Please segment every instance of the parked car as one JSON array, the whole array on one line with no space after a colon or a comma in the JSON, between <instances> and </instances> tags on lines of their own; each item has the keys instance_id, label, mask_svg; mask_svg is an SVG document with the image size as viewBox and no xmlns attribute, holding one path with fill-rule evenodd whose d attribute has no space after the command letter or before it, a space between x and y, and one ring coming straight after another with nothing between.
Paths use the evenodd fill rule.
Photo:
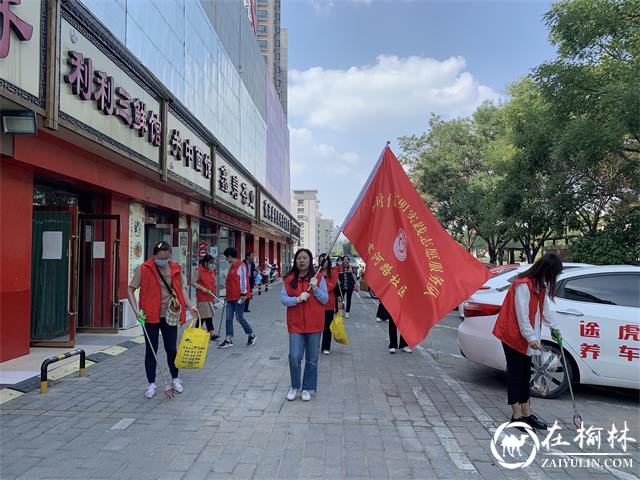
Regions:
<instances>
[{"instance_id":1,"label":"parked car","mask_svg":"<svg viewBox=\"0 0 640 480\"><path fill-rule=\"evenodd\" d=\"M568 382L640 389L640 267L626 266L604 266L599 267L572 268L565 271L558 277L558 291L551 314L558 319L568 365L562 366L560 347L551 339L549 329L543 325L542 340L545 350L538 360L533 362L532 373L532 394L544 398L555 398L568 389ZM465 306L465 319L458 328L457 338L461 352L467 359L489 367L505 370L506 364L501 342L491 334L509 286L472 296ZM548 390L540 391L538 385L547 385Z\"/></svg>"},{"instance_id":2,"label":"parked car","mask_svg":"<svg viewBox=\"0 0 640 480\"><path fill-rule=\"evenodd\" d=\"M507 289L519 274L529 269L533 264L512 264L507 266L496 267L495 269L502 268L502 271L496 274L475 292L474 296L480 294L491 293L496 290ZM580 263L564 262L563 265L564 270L575 268L593 266L589 264ZM466 300L459 305L458 310L458 314L461 320L465 320L464 307L468 300Z\"/></svg>"}]
</instances>

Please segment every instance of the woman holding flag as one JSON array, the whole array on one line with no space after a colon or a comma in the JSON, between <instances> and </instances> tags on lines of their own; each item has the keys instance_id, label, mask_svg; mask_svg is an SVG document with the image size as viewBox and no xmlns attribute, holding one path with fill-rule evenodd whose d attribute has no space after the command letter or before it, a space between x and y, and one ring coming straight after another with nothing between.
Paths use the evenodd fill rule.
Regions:
<instances>
[{"instance_id":1,"label":"woman holding flag","mask_svg":"<svg viewBox=\"0 0 640 480\"><path fill-rule=\"evenodd\" d=\"M303 401L310 401L312 391L317 391L317 369L320 346L320 337L324 329L325 307L328 301L327 284L322 274L319 279L313 268L313 254L307 249L301 249L296 252L292 269L285 277L281 291L281 302L287 309L287 324L289 335L289 360L291 379L291 387L287 395L287 400L292 401L297 397L298 391L302 388L301 397ZM301 384L301 363L304 355L305 359L304 377Z\"/></svg>"},{"instance_id":2,"label":"woman holding flag","mask_svg":"<svg viewBox=\"0 0 640 480\"><path fill-rule=\"evenodd\" d=\"M215 299L214 293L216 291L214 263L214 257L208 254L199 261L199 265L195 271L192 278L192 285L196 290L197 307L200 312L202 321L206 324L206 328L210 335L211 341L217 341L220 336L215 334L213 320L214 314L212 306Z\"/></svg>"},{"instance_id":3,"label":"woman holding flag","mask_svg":"<svg viewBox=\"0 0 640 480\"><path fill-rule=\"evenodd\" d=\"M329 297L328 301L325 306L324 317L324 329L322 337L322 344L321 348L324 355L330 355L332 333L330 330L330 325L333 320L335 312L337 295L334 290L338 282L338 274L334 268L333 270L330 258L325 254L321 254L318 260L319 269L322 273L327 285L327 290Z\"/></svg>"}]
</instances>

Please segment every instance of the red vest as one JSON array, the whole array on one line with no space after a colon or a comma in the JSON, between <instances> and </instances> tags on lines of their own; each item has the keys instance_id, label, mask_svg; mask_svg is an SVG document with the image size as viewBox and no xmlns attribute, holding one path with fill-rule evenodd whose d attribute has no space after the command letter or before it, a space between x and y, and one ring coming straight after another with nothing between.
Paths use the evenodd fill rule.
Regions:
<instances>
[{"instance_id":1,"label":"red vest","mask_svg":"<svg viewBox=\"0 0 640 480\"><path fill-rule=\"evenodd\" d=\"M139 308L144 311L147 323L160 323L161 295L161 289L167 289L160 278L154 259L150 258L140 266L141 280L139 298ZM180 324L186 323L186 307L182 285L181 266L177 263L173 262L169 262L171 274L171 282L169 286L173 286L182 309Z\"/></svg>"},{"instance_id":2,"label":"red vest","mask_svg":"<svg viewBox=\"0 0 640 480\"><path fill-rule=\"evenodd\" d=\"M241 266L245 266L246 290L246 298L249 299L252 297L249 281L248 269L242 261L238 259L230 268L226 277L226 299L228 302L233 301L238 301L241 297L240 278L238 274L238 271Z\"/></svg>"},{"instance_id":3,"label":"red vest","mask_svg":"<svg viewBox=\"0 0 640 480\"><path fill-rule=\"evenodd\" d=\"M201 265L197 269L199 275L197 283L203 287L215 293L215 270L210 270ZM198 302L214 302L214 296L206 293L196 289L196 297Z\"/></svg>"},{"instance_id":4,"label":"red vest","mask_svg":"<svg viewBox=\"0 0 640 480\"><path fill-rule=\"evenodd\" d=\"M336 302L336 296L334 290L338 282L339 275L337 271L332 268L331 276L324 275L325 280L329 297L328 302L324 306L324 310L335 310Z\"/></svg>"},{"instance_id":5,"label":"red vest","mask_svg":"<svg viewBox=\"0 0 640 480\"><path fill-rule=\"evenodd\" d=\"M287 308L287 324L289 333L317 333L324 331L324 312L327 306L320 303L315 297L312 290L309 290L310 296L307 301ZM304 280L298 280L298 284L296 290L290 285L292 275L287 275L284 280L285 288L288 296L293 297L298 297L303 291L306 292L309 288L309 280L305 278Z\"/></svg>"},{"instance_id":6,"label":"red vest","mask_svg":"<svg viewBox=\"0 0 640 480\"><path fill-rule=\"evenodd\" d=\"M528 341L521 335L516 314L515 303L515 291L517 286L521 284L527 284L530 294L529 313L529 317L532 327L534 326L536 313L539 307L541 319L543 314L544 300L546 293L546 288L537 293L534 288L532 279L525 278L515 280L509 289L495 324L493 331L493 335L512 348L526 355L528 348Z\"/></svg>"}]
</instances>

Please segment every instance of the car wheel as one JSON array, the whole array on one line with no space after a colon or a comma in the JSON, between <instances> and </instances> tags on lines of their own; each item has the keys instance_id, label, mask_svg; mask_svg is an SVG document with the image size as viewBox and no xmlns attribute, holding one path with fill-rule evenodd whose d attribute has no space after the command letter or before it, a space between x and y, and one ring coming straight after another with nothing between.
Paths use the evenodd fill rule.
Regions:
<instances>
[{"instance_id":1,"label":"car wheel","mask_svg":"<svg viewBox=\"0 0 640 480\"><path fill-rule=\"evenodd\" d=\"M378 298L373 291L374 290L369 289L369 294L372 299L378 299Z\"/></svg>"},{"instance_id":2,"label":"car wheel","mask_svg":"<svg viewBox=\"0 0 640 480\"><path fill-rule=\"evenodd\" d=\"M533 397L542 398L557 398L568 390L572 375L572 366L568 360L566 367L563 363L561 351L557 345L544 345L544 352L540 355L532 357L530 392Z\"/></svg>"}]
</instances>

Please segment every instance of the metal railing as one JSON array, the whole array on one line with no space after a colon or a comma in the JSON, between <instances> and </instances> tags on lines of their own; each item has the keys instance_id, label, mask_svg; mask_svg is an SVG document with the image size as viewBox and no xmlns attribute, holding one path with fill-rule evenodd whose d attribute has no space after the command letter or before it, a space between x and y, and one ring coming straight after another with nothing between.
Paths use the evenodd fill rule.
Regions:
<instances>
[{"instance_id":1,"label":"metal railing","mask_svg":"<svg viewBox=\"0 0 640 480\"><path fill-rule=\"evenodd\" d=\"M47 370L49 365L76 355L80 355L79 377L85 376L86 360L85 362L86 356L84 349L75 349L75 350L59 355L53 356L45 360L41 365L40 386L40 394L46 394L48 386Z\"/></svg>"}]
</instances>

